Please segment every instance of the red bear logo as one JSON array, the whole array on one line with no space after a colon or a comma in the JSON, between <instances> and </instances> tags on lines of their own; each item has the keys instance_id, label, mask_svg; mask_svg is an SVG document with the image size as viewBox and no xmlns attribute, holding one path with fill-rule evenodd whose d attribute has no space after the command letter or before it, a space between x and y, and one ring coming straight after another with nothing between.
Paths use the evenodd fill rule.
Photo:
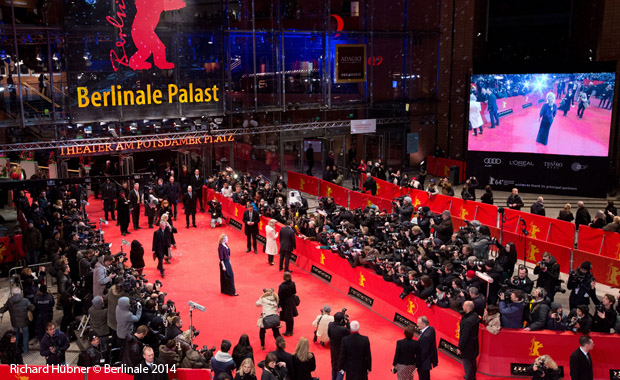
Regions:
<instances>
[{"instance_id":1,"label":"red bear logo","mask_svg":"<svg viewBox=\"0 0 620 380\"><path fill-rule=\"evenodd\" d=\"M135 70L145 70L151 68L151 64L145 61L153 54L154 62L157 67L161 69L174 69L174 63L166 61L166 47L159 38L155 32L157 26L162 12L182 9L187 6L183 0L136 0L136 6L137 10L131 32L134 43L138 50L129 60L129 66Z\"/></svg>"}]
</instances>

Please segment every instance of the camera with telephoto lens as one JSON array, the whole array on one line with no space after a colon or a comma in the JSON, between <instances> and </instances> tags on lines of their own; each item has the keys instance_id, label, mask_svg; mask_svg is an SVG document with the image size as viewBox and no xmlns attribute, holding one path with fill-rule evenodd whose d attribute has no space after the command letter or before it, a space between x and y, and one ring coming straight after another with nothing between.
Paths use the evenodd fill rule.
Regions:
<instances>
[{"instance_id":1,"label":"camera with telephoto lens","mask_svg":"<svg viewBox=\"0 0 620 380\"><path fill-rule=\"evenodd\" d=\"M437 300L437 296L435 295L431 295L433 296L429 296L425 301L426 304L428 308L431 308L434 304L435 300Z\"/></svg>"},{"instance_id":2,"label":"camera with telephoto lens","mask_svg":"<svg viewBox=\"0 0 620 380\"><path fill-rule=\"evenodd\" d=\"M341 323L343 325L341 326L349 327L350 325L349 315L346 313L347 309L348 308L343 308L341 311L343 314L344 315Z\"/></svg>"},{"instance_id":3,"label":"camera with telephoto lens","mask_svg":"<svg viewBox=\"0 0 620 380\"><path fill-rule=\"evenodd\" d=\"M597 312L605 313L606 309L606 307L601 303L599 303L599 304L595 306L596 313Z\"/></svg>"},{"instance_id":4,"label":"camera with telephoto lens","mask_svg":"<svg viewBox=\"0 0 620 380\"><path fill-rule=\"evenodd\" d=\"M539 361L537 364L537 374L542 377L546 374L547 368L543 361Z\"/></svg>"},{"instance_id":5,"label":"camera with telephoto lens","mask_svg":"<svg viewBox=\"0 0 620 380\"><path fill-rule=\"evenodd\" d=\"M542 260L536 264L541 268L539 269L543 269L547 268L547 263L543 260Z\"/></svg>"},{"instance_id":6,"label":"camera with telephoto lens","mask_svg":"<svg viewBox=\"0 0 620 380\"><path fill-rule=\"evenodd\" d=\"M567 325L567 330L574 328L580 321L581 319L581 317L575 316L577 317L573 317L569 323Z\"/></svg>"}]
</instances>

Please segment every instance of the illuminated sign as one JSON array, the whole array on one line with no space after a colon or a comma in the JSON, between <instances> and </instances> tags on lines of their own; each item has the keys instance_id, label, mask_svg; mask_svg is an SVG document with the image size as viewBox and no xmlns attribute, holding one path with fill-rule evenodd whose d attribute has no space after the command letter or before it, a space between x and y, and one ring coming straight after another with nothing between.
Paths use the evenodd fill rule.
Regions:
<instances>
[{"instance_id":1,"label":"illuminated sign","mask_svg":"<svg viewBox=\"0 0 620 380\"><path fill-rule=\"evenodd\" d=\"M98 144L75 146L65 147L61 147L60 156L66 157L73 156L94 154L117 153L131 151L136 151L160 148L185 147L212 143L229 142L234 141L234 135L227 135L187 138L150 141L128 142L113 142Z\"/></svg>"},{"instance_id":2,"label":"illuminated sign","mask_svg":"<svg viewBox=\"0 0 620 380\"><path fill-rule=\"evenodd\" d=\"M129 67L134 70L148 70L152 65L146 61L152 54L155 66L160 69L174 69L174 63L166 61L166 47L154 31L159 23L161 15L164 11L172 11L184 8L187 4L182 0L136 0L135 5L137 11L132 23L131 38L138 51L128 60L125 48L127 34L123 31L127 15L125 11L127 7L125 0L116 0L117 10L115 16L106 17L107 22L118 30L118 41L115 49L110 50L110 59L115 72L122 66Z\"/></svg>"},{"instance_id":3,"label":"illuminated sign","mask_svg":"<svg viewBox=\"0 0 620 380\"><path fill-rule=\"evenodd\" d=\"M146 105L178 102L179 103L205 103L213 101L218 103L219 99L217 93L218 89L217 85L207 88L195 88L191 82L187 88L180 88L174 84L168 84L167 91L163 92L158 89L153 89L150 84L146 86L146 90L123 90L121 85L111 86L109 91L89 93L86 87L77 87L78 107L81 108L91 106L96 107Z\"/></svg>"},{"instance_id":4,"label":"illuminated sign","mask_svg":"<svg viewBox=\"0 0 620 380\"><path fill-rule=\"evenodd\" d=\"M366 51L366 45L362 44L340 44L336 46L336 65L335 74L337 83L366 82L366 66L367 62Z\"/></svg>"}]
</instances>

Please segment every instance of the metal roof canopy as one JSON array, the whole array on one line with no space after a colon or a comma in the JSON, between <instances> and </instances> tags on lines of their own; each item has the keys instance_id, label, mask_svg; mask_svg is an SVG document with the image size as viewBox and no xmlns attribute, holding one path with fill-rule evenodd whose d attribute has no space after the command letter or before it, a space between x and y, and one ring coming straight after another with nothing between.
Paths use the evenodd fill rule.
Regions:
<instances>
[{"instance_id":1,"label":"metal roof canopy","mask_svg":"<svg viewBox=\"0 0 620 380\"><path fill-rule=\"evenodd\" d=\"M302 123L287 124L266 126L251 128L235 128L210 131L197 131L160 134L129 136L122 136L117 138L109 137L92 138L86 139L64 140L32 142L1 145L0 151L5 153L12 152L21 152L27 150L43 150L58 149L70 147L78 147L93 146L112 143L130 143L164 141L171 141L190 138L203 138L211 136L226 135L239 136L270 133L277 133L289 131L310 130L349 127L351 120L346 120L342 121L334 121ZM377 124L381 125L403 123L410 123L411 117L394 117L392 118L381 118L377 119Z\"/></svg>"}]
</instances>

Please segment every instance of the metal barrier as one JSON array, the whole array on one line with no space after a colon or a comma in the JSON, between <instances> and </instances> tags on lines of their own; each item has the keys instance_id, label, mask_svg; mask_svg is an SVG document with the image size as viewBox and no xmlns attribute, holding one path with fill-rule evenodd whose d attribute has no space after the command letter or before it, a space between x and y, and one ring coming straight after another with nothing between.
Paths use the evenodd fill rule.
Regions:
<instances>
[{"instance_id":1,"label":"metal barrier","mask_svg":"<svg viewBox=\"0 0 620 380\"><path fill-rule=\"evenodd\" d=\"M43 266L46 268L44 272L45 279L45 283L48 284L49 269L53 262L44 262L46 263L41 263L24 266L20 266L14 267L10 269L8 274L9 280L9 285L8 289L9 295L7 296L11 297L11 289L17 284L23 293L23 288L22 284L21 277L18 272L25 268L37 268ZM39 273L38 269L37 271L32 271L35 273ZM17 280L15 281L13 280L16 275Z\"/></svg>"}]
</instances>

